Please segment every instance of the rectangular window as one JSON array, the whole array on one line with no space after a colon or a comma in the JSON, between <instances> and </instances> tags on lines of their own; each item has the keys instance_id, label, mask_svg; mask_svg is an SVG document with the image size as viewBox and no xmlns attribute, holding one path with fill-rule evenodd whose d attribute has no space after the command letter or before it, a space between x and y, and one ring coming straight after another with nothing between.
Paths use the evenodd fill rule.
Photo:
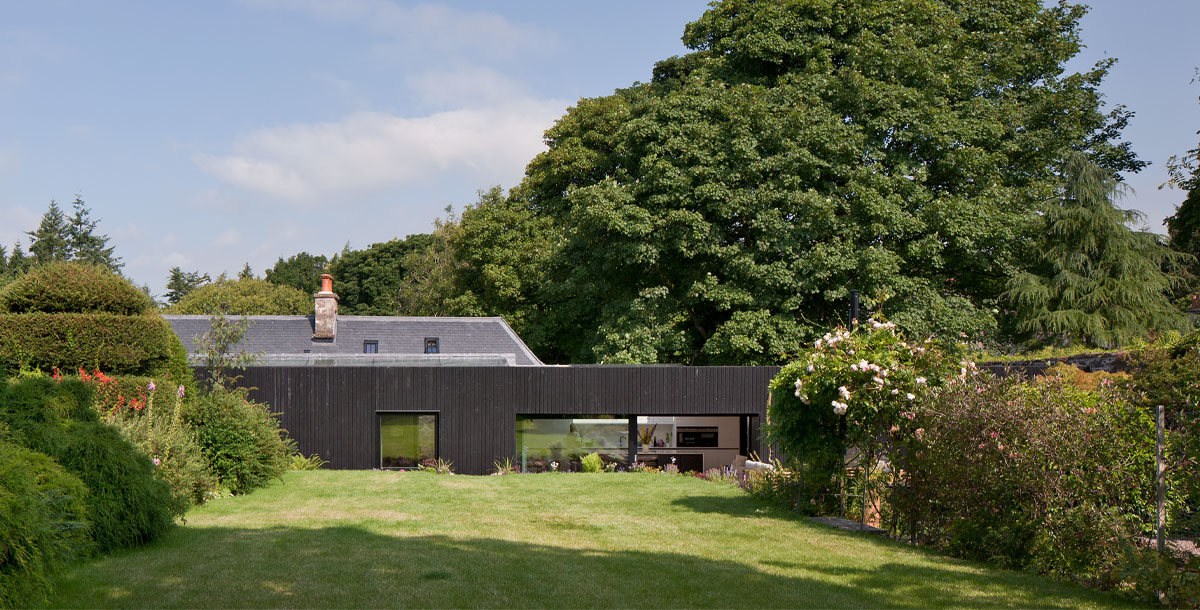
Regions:
<instances>
[{"instance_id":1,"label":"rectangular window","mask_svg":"<svg viewBox=\"0 0 1200 610\"><path fill-rule=\"evenodd\" d=\"M516 419L516 453L523 472L541 472L554 469L555 462L559 471L580 471L582 458L591 452L599 454L603 463L615 462L623 467L627 459L629 447L629 420L623 417L607 415L581 416L528 416L518 415Z\"/></svg>"},{"instance_id":2,"label":"rectangular window","mask_svg":"<svg viewBox=\"0 0 1200 610\"><path fill-rule=\"evenodd\" d=\"M429 413L380 413L380 468L416 468L422 461L436 459L437 455L437 414Z\"/></svg>"},{"instance_id":3,"label":"rectangular window","mask_svg":"<svg viewBox=\"0 0 1200 610\"><path fill-rule=\"evenodd\" d=\"M369 354L373 354L378 353L378 340L368 340L363 342L363 353Z\"/></svg>"},{"instance_id":4,"label":"rectangular window","mask_svg":"<svg viewBox=\"0 0 1200 610\"><path fill-rule=\"evenodd\" d=\"M439 339L436 337L426 337L424 340L424 353L431 354L435 354L439 353Z\"/></svg>"}]
</instances>

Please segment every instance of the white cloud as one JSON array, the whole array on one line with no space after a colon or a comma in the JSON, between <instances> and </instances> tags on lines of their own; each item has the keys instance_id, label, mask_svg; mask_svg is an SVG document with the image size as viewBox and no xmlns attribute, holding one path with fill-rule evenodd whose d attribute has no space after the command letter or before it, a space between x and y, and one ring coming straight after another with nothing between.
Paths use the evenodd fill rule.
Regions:
<instances>
[{"instance_id":1,"label":"white cloud","mask_svg":"<svg viewBox=\"0 0 1200 610\"><path fill-rule=\"evenodd\" d=\"M567 107L564 101L521 98L477 108L465 108L411 118L376 112L360 112L336 122L296 125L260 130L236 139L231 156L199 154L193 158L199 167L224 181L278 200L300 203L339 201L354 194L377 192L388 187L431 181L451 172L456 179L473 182L481 187L493 184L512 184L519 180L528 161L544 149L542 134Z\"/></svg>"},{"instance_id":2,"label":"white cloud","mask_svg":"<svg viewBox=\"0 0 1200 610\"><path fill-rule=\"evenodd\" d=\"M514 24L498 14L484 11L466 11L439 4L421 4L409 7L387 0L248 0L252 4L269 8L279 8L306 12L325 20L357 23L395 41L390 45L381 45L380 50L394 46L444 52L463 50L481 52L494 56L510 56L522 48L539 48L555 42L554 34L533 27Z\"/></svg>"}]
</instances>

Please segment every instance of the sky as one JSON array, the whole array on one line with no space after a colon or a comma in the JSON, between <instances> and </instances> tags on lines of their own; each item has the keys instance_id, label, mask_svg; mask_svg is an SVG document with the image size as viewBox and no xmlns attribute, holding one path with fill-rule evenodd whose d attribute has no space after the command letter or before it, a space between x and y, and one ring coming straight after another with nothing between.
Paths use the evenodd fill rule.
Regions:
<instances>
[{"instance_id":1,"label":"sky","mask_svg":"<svg viewBox=\"0 0 1200 610\"><path fill-rule=\"evenodd\" d=\"M411 2L396 0L217 0L190 2L41 0L0 4L0 245L25 244L51 199L65 205L81 195L124 262L124 274L161 295L169 268L235 274L247 261L259 275L279 258L303 251L323 255L428 230L449 204L459 209L475 201L478 190L519 183L527 162L544 148L541 135L571 104L649 79L654 61L687 52L680 41L684 26L705 11L706 0L610 0L589 3L554 0ZM1096 0L1080 27L1085 50L1066 67L1083 71L1102 58L1120 59L1101 89L1110 105L1123 104L1136 113L1124 135L1150 167L1126 179L1135 192L1121 204L1146 213L1146 226L1158 233L1184 194L1164 188L1166 159L1195 147L1200 139L1200 83L1191 82L1200 59L1199 3L1192 0Z\"/></svg>"}]
</instances>

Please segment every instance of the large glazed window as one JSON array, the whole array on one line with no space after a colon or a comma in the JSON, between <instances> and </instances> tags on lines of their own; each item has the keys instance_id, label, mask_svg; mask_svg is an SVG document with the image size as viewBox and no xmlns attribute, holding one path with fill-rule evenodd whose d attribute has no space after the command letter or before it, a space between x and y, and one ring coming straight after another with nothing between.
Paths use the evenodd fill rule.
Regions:
<instances>
[{"instance_id":1,"label":"large glazed window","mask_svg":"<svg viewBox=\"0 0 1200 610\"><path fill-rule=\"evenodd\" d=\"M380 415L380 452L382 468L415 468L424 460L437 458L437 414L384 413Z\"/></svg>"},{"instance_id":2,"label":"large glazed window","mask_svg":"<svg viewBox=\"0 0 1200 610\"><path fill-rule=\"evenodd\" d=\"M519 416L516 421L516 450L523 472L539 472L553 469L551 465L557 463L559 471L576 471L580 469L580 459L590 453L598 453L604 463L615 462L623 466L627 457L629 445L629 430L628 419L620 417L599 415L589 416Z\"/></svg>"}]
</instances>

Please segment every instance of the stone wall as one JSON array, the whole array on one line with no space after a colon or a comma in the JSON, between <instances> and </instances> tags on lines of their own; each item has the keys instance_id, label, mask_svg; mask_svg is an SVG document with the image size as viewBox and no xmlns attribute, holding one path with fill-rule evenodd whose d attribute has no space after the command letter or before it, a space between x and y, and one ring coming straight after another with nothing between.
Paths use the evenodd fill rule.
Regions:
<instances>
[{"instance_id":1,"label":"stone wall","mask_svg":"<svg viewBox=\"0 0 1200 610\"><path fill-rule=\"evenodd\" d=\"M983 362L978 363L979 367L1002 376L1014 374L1030 377L1044 374L1047 369L1059 363L1065 363L1075 366L1088 373L1102 371L1113 373L1118 372L1125 372L1129 369L1126 352L1103 352L1058 358L987 363Z\"/></svg>"}]
</instances>

